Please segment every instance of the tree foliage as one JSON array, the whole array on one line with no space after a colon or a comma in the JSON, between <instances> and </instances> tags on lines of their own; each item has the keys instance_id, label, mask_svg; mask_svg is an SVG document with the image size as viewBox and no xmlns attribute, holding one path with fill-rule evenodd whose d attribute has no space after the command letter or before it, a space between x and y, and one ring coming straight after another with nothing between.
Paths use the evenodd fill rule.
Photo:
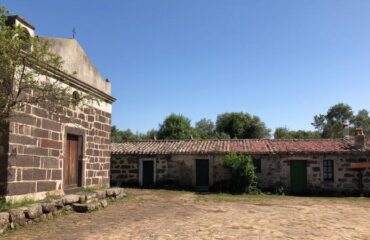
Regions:
<instances>
[{"instance_id":1,"label":"tree foliage","mask_svg":"<svg viewBox=\"0 0 370 240\"><path fill-rule=\"evenodd\" d=\"M226 155L222 163L224 167L231 171L231 180L230 191L234 193L253 193L257 191L257 177L255 173L255 168L253 164L251 156L245 156L244 154L236 153L230 153Z\"/></svg>"},{"instance_id":2,"label":"tree foliage","mask_svg":"<svg viewBox=\"0 0 370 240\"><path fill-rule=\"evenodd\" d=\"M216 127L216 131L219 133L224 133L230 136L230 138L246 139L257 138L266 138L270 136L270 130L266 127L265 123L261 121L259 117L250 115L251 114L240 112L232 112L230 113L224 113L217 116Z\"/></svg>"},{"instance_id":3,"label":"tree foliage","mask_svg":"<svg viewBox=\"0 0 370 240\"><path fill-rule=\"evenodd\" d=\"M180 114L172 114L167 117L166 118L160 126L158 132L158 138L161 139L186 139L197 138L197 134L195 130L192 128L190 119L189 119L184 116Z\"/></svg>"},{"instance_id":4,"label":"tree foliage","mask_svg":"<svg viewBox=\"0 0 370 240\"><path fill-rule=\"evenodd\" d=\"M358 111L357 115L353 118L354 127L359 127L363 128L365 134L369 134L370 132L370 120L369 113L367 110L363 109L359 111Z\"/></svg>"},{"instance_id":5,"label":"tree foliage","mask_svg":"<svg viewBox=\"0 0 370 240\"><path fill-rule=\"evenodd\" d=\"M148 130L145 135L144 133L142 136L143 139L149 140L153 140L157 139L158 134L158 130L154 129L150 129L152 130Z\"/></svg>"},{"instance_id":6,"label":"tree foliage","mask_svg":"<svg viewBox=\"0 0 370 240\"><path fill-rule=\"evenodd\" d=\"M114 125L111 129L111 138L112 142L118 142L134 140L138 140L138 136L129 129L122 131L120 130L115 126Z\"/></svg>"},{"instance_id":7,"label":"tree foliage","mask_svg":"<svg viewBox=\"0 0 370 240\"><path fill-rule=\"evenodd\" d=\"M129 129L123 130L119 130L116 126L112 126L111 131L111 141L114 142L134 141L145 140L153 140L155 139L157 134L157 130L151 129L153 130L150 130L146 133L141 133L137 132L135 133L133 132Z\"/></svg>"},{"instance_id":8,"label":"tree foliage","mask_svg":"<svg viewBox=\"0 0 370 240\"><path fill-rule=\"evenodd\" d=\"M259 117L249 115L251 114L240 112L231 112L218 115L216 124L210 119L204 118L195 123L195 127L192 127L190 119L180 114L172 114L167 117L160 126L159 130L153 129L144 134L138 133L134 133L128 130L122 131L121 136L115 138L116 134L112 132L112 141L136 140L173 139L227 139L266 138L270 136L270 130L266 127L265 123L261 121ZM355 116L351 107L346 104L341 103L333 106L328 110L326 114L319 114L314 117L314 125L316 130L312 131L300 130L291 130L286 127L282 127L276 128L273 137L276 139L303 139L336 138L342 138L342 125L344 120L348 119L351 124L350 132L353 136L355 127L363 127L365 134L370 132L370 120L369 113L366 109L360 110Z\"/></svg>"},{"instance_id":9,"label":"tree foliage","mask_svg":"<svg viewBox=\"0 0 370 240\"><path fill-rule=\"evenodd\" d=\"M343 135L343 124L345 120L348 120L350 124L350 132L353 133L355 127L363 127L365 134L370 132L370 119L368 111L364 109L359 111L357 115L355 115L351 107L347 104L339 103L329 108L326 114L319 114L314 116L314 120L312 124L321 134L321 138L341 138Z\"/></svg>"},{"instance_id":10,"label":"tree foliage","mask_svg":"<svg viewBox=\"0 0 370 240\"><path fill-rule=\"evenodd\" d=\"M111 142L121 142L121 138L120 131L114 124L111 128Z\"/></svg>"},{"instance_id":11,"label":"tree foliage","mask_svg":"<svg viewBox=\"0 0 370 240\"><path fill-rule=\"evenodd\" d=\"M216 134L216 130L215 125L212 120L204 118L195 123L195 129L198 133L199 137L202 139L211 139L215 138Z\"/></svg>"},{"instance_id":12,"label":"tree foliage","mask_svg":"<svg viewBox=\"0 0 370 240\"><path fill-rule=\"evenodd\" d=\"M194 129L196 133L195 136L201 139L230 139L230 137L227 133L221 132L217 132L215 123L210 119L203 118L195 124L195 129Z\"/></svg>"},{"instance_id":13,"label":"tree foliage","mask_svg":"<svg viewBox=\"0 0 370 240\"><path fill-rule=\"evenodd\" d=\"M10 14L4 7L0 7L0 118L3 122L7 122L19 112L27 105L40 105L50 113L63 114L66 107L71 107L76 104L76 100L72 93L68 80L55 81L52 79L53 73L51 69L61 69L63 63L60 57L52 52L48 42L37 37L30 36L27 30L20 26L9 25ZM80 98L78 103L89 95L86 94L79 94Z\"/></svg>"},{"instance_id":14,"label":"tree foliage","mask_svg":"<svg viewBox=\"0 0 370 240\"><path fill-rule=\"evenodd\" d=\"M257 138L268 137L270 130L266 128L265 124L256 116L251 116L246 113L226 113L218 116L217 125L210 119L204 118L195 123L195 127L192 126L190 119L180 114L172 114L166 117L160 125L158 130L153 129L144 134L140 133L134 133L128 129L129 130L121 131L114 126L112 128L112 142L119 142L131 140L175 139L230 139L232 134L233 138Z\"/></svg>"},{"instance_id":15,"label":"tree foliage","mask_svg":"<svg viewBox=\"0 0 370 240\"><path fill-rule=\"evenodd\" d=\"M292 131L285 127L278 127L280 128L276 128L274 134L274 139L316 139L321 138L321 135L319 131L308 131L302 130Z\"/></svg>"}]
</instances>

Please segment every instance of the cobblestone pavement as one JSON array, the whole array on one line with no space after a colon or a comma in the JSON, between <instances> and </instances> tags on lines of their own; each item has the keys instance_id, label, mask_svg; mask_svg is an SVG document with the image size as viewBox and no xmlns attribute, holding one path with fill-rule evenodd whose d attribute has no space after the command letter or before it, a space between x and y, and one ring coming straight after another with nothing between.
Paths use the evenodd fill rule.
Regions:
<instances>
[{"instance_id":1,"label":"cobblestone pavement","mask_svg":"<svg viewBox=\"0 0 370 240\"><path fill-rule=\"evenodd\" d=\"M51 220L47 222L31 225L9 233L0 239L141 239L269 239L370 239L370 199L311 198L299 197L242 197L222 195L198 195L187 192L127 189L128 198L115 203L103 210L85 214L74 213Z\"/></svg>"}]
</instances>

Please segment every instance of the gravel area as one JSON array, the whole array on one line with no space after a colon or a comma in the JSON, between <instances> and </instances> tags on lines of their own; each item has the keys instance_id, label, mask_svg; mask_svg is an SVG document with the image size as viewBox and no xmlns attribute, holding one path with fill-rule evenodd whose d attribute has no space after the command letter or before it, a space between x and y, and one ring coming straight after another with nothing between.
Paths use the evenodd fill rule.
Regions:
<instances>
[{"instance_id":1,"label":"gravel area","mask_svg":"<svg viewBox=\"0 0 370 240\"><path fill-rule=\"evenodd\" d=\"M2 239L247 239L251 240L270 239L370 239L370 199L346 198L333 198L260 196L233 196L216 194L206 195L200 195L188 192L155 190L126 189L127 199L116 202L105 209L98 211L84 214L74 213L45 222L27 226L0 237Z\"/></svg>"}]
</instances>

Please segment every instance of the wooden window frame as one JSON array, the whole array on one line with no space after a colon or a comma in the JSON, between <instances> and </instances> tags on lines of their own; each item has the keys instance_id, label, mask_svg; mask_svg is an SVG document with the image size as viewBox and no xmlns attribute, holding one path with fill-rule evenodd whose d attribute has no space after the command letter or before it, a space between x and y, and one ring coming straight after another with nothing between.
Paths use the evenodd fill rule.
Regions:
<instances>
[{"instance_id":1,"label":"wooden window frame","mask_svg":"<svg viewBox=\"0 0 370 240\"><path fill-rule=\"evenodd\" d=\"M326 181L334 181L334 160L323 160L323 180Z\"/></svg>"}]
</instances>

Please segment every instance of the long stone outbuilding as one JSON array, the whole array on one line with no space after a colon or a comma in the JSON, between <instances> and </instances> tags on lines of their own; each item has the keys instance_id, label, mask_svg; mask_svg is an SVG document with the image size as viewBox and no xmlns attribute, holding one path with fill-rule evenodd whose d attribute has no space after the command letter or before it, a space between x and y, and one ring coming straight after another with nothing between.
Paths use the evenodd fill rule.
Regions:
<instances>
[{"instance_id":1,"label":"long stone outbuilding","mask_svg":"<svg viewBox=\"0 0 370 240\"><path fill-rule=\"evenodd\" d=\"M110 143L112 108L112 104L115 100L111 95L111 87L110 82L101 76L76 39L40 37L43 41L48 41L51 51L59 55L64 62L62 69L55 69L50 66L42 66L49 72L48 76L40 76L40 81L53 81L68 80L73 94L90 94L99 100L82 108L68 107L64 116L60 116L50 113L40 105L26 105L24 109L20 111L4 126L8 131L0 137L0 196L5 196L9 199L14 199L26 197L43 198L47 192L55 192L66 193L76 191L86 186L99 185L109 186L110 156ZM9 23L24 28L31 36L35 36L35 27L20 17L14 16L9 19Z\"/></svg>"},{"instance_id":2,"label":"long stone outbuilding","mask_svg":"<svg viewBox=\"0 0 370 240\"><path fill-rule=\"evenodd\" d=\"M360 131L357 137L344 139L294 140L176 140L137 141L112 144L111 177L111 183L122 186L167 187L191 188L197 190L219 189L227 186L230 176L230 172L221 165L226 154L233 152L240 153L251 156L255 165L260 188L300 194L309 193L329 193L352 194L358 192L362 181L364 193L370 193L370 169L357 170L352 167L359 162L363 167L370 162L370 147L366 144L364 135ZM363 173L361 182L359 178L359 172Z\"/></svg>"}]
</instances>

